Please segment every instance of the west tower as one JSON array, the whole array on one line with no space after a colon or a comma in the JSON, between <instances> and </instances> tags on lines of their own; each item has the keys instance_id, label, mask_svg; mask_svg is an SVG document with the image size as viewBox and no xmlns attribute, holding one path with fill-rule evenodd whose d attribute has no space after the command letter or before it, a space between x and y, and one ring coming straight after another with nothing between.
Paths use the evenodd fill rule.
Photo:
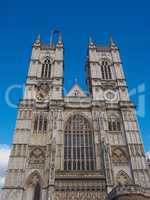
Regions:
<instances>
[{"instance_id":1,"label":"west tower","mask_svg":"<svg viewBox=\"0 0 150 200\"><path fill-rule=\"evenodd\" d=\"M86 65L87 81L90 95L85 94L77 83L73 87L65 97L63 93L64 48L60 31L53 31L51 37L50 44L43 44L39 35L33 45L30 62L28 75L23 98L20 102L19 106L16 126L6 179L1 198L3 200L66 200L70 199L91 200L134 199L138 197L140 199L149 199L150 176L146 160L136 117L135 108L129 97L126 80L124 75L118 47L112 40L108 46L97 45L90 39L88 47L88 52ZM57 42L54 45L53 38L54 34L58 36Z\"/></svg>"}]
</instances>

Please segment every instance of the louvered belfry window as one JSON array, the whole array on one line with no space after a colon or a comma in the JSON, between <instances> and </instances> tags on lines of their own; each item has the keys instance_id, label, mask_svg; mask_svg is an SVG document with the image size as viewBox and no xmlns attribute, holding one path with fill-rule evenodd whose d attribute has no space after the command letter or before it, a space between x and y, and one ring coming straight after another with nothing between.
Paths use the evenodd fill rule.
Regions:
<instances>
[{"instance_id":1,"label":"louvered belfry window","mask_svg":"<svg viewBox=\"0 0 150 200\"><path fill-rule=\"evenodd\" d=\"M107 79L112 79L111 67L107 60L103 60L101 64L102 80L103 79L109 80Z\"/></svg>"},{"instance_id":2,"label":"louvered belfry window","mask_svg":"<svg viewBox=\"0 0 150 200\"><path fill-rule=\"evenodd\" d=\"M51 74L51 64L49 59L47 58L42 65L42 68L41 77L45 79L49 79Z\"/></svg>"},{"instance_id":3,"label":"louvered belfry window","mask_svg":"<svg viewBox=\"0 0 150 200\"><path fill-rule=\"evenodd\" d=\"M91 170L95 170L95 150L93 132L91 128L90 124L88 120L82 116L78 114L77 114L70 117L66 124L64 135L64 170L70 171L72 170L79 171L86 170L90 171Z\"/></svg>"}]
</instances>

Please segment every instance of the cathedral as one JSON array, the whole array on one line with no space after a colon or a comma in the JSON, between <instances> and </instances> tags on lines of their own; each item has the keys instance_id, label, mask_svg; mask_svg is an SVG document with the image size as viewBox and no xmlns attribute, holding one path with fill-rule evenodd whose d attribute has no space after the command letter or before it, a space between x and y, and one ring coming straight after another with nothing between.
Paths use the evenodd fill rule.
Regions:
<instances>
[{"instance_id":1,"label":"cathedral","mask_svg":"<svg viewBox=\"0 0 150 200\"><path fill-rule=\"evenodd\" d=\"M120 56L119 49L115 42L111 39L108 46L99 45L94 43L91 38L89 40L85 67L88 92L82 90L76 81L68 94L64 95L64 47L62 37L60 32L56 30L51 33L51 39L49 44L44 44L39 35L33 44L27 78L23 98L19 101L16 125L10 157L4 186L1 192L0 200L136 200L150 200L150 168L146 160L140 132L137 120L135 107L130 98Z\"/></svg>"}]
</instances>

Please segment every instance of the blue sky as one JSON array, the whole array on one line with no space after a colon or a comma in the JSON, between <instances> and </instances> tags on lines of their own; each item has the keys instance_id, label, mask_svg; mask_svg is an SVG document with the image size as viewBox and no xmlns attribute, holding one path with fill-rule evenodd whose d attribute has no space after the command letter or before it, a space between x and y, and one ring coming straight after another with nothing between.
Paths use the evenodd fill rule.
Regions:
<instances>
[{"instance_id":1,"label":"blue sky","mask_svg":"<svg viewBox=\"0 0 150 200\"><path fill-rule=\"evenodd\" d=\"M71 1L53 1L49 0L43 1L28 1L30 0L22 1L10 1L6 0L0 13L0 21L1 25L0 36L0 65L1 69L0 78L0 108L1 112L0 119L0 144L10 144L11 142L15 126L16 114L17 110L8 106L5 100L5 94L8 87L14 84L23 84L26 79L28 69L28 65L31 51L31 46L36 37L39 32L44 42L49 42L50 32L53 27L58 27L62 32L65 49L65 87L67 91L71 87L76 77L82 88L86 89L85 80L85 76L84 65L85 65L88 36L92 35L94 41L98 44L108 44L109 36L111 34L118 45L120 49L124 69L129 88L131 90L141 84L145 84L145 117L139 117L139 120L146 151L150 151L150 107L149 109L150 94L149 90L150 84L149 73L150 75L150 23L149 21L150 17L149 10L150 4L148 0L136 1L127 0L125 1L116 0L112 1L101 0ZM11 98L13 102L17 103L22 96L22 91L19 88L11 93ZM140 94L132 95L132 99L138 108Z\"/></svg>"}]
</instances>

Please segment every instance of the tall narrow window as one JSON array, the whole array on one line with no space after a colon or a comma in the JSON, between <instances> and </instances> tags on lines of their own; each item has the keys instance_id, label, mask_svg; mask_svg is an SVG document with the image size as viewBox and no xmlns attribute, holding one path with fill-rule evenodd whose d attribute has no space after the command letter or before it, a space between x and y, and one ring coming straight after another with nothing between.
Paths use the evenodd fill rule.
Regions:
<instances>
[{"instance_id":1,"label":"tall narrow window","mask_svg":"<svg viewBox=\"0 0 150 200\"><path fill-rule=\"evenodd\" d=\"M102 79L108 79L106 80L111 79L112 79L111 67L110 66L109 62L107 60L103 60L101 64L101 67Z\"/></svg>"},{"instance_id":2,"label":"tall narrow window","mask_svg":"<svg viewBox=\"0 0 150 200\"><path fill-rule=\"evenodd\" d=\"M87 119L82 116L78 114L75 115L70 117L66 124L64 136L64 170L76 170L74 171L80 170L78 171L87 170L95 170L95 150L93 134L91 127Z\"/></svg>"},{"instance_id":3,"label":"tall narrow window","mask_svg":"<svg viewBox=\"0 0 150 200\"><path fill-rule=\"evenodd\" d=\"M37 131L38 125L38 116L36 116L34 122L34 131Z\"/></svg>"},{"instance_id":4,"label":"tall narrow window","mask_svg":"<svg viewBox=\"0 0 150 200\"><path fill-rule=\"evenodd\" d=\"M44 117L44 126L43 129L45 133L47 130L47 117Z\"/></svg>"},{"instance_id":5,"label":"tall narrow window","mask_svg":"<svg viewBox=\"0 0 150 200\"><path fill-rule=\"evenodd\" d=\"M113 132L117 131L115 132L121 131L121 128L120 119L116 117L113 116L109 118L108 121L108 127L109 131Z\"/></svg>"},{"instance_id":6,"label":"tall narrow window","mask_svg":"<svg viewBox=\"0 0 150 200\"><path fill-rule=\"evenodd\" d=\"M45 113L37 113L36 115L35 113L34 124L34 128L33 126L34 132L35 133L46 133L47 131L47 114Z\"/></svg>"},{"instance_id":7,"label":"tall narrow window","mask_svg":"<svg viewBox=\"0 0 150 200\"><path fill-rule=\"evenodd\" d=\"M47 58L42 65L42 69L41 76L42 78L49 79L50 78L51 68L51 64L49 59Z\"/></svg>"},{"instance_id":8,"label":"tall narrow window","mask_svg":"<svg viewBox=\"0 0 150 200\"><path fill-rule=\"evenodd\" d=\"M34 196L33 200L40 200L41 192L41 187L39 183L37 183L34 190Z\"/></svg>"},{"instance_id":9,"label":"tall narrow window","mask_svg":"<svg viewBox=\"0 0 150 200\"><path fill-rule=\"evenodd\" d=\"M42 131L43 120L43 116L41 114L39 117L39 131Z\"/></svg>"}]
</instances>

